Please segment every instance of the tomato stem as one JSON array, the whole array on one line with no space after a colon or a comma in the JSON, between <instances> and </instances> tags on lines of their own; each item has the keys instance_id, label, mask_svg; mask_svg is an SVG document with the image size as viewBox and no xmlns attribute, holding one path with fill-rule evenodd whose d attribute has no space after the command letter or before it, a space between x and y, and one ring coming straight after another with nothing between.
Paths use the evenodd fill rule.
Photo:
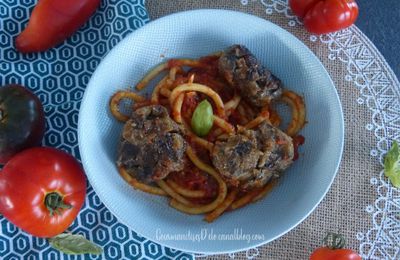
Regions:
<instances>
[{"instance_id":1,"label":"tomato stem","mask_svg":"<svg viewBox=\"0 0 400 260\"><path fill-rule=\"evenodd\" d=\"M57 192L50 192L45 196L45 200L44 202L46 207L49 211L51 216L55 215L53 213L60 214L63 209L68 209L72 208L72 205L64 203L63 196L61 195Z\"/></svg>"},{"instance_id":2,"label":"tomato stem","mask_svg":"<svg viewBox=\"0 0 400 260\"><path fill-rule=\"evenodd\" d=\"M345 247L346 241L343 235L334 233L332 232L328 232L328 233L324 239L323 241L325 245L326 246L331 249L341 249Z\"/></svg>"}]
</instances>

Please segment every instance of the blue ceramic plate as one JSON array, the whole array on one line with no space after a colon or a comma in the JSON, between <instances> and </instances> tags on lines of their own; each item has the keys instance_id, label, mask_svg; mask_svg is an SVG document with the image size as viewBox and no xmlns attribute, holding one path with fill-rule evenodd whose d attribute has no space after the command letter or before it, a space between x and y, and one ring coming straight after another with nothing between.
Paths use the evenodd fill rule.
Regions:
<instances>
[{"instance_id":1,"label":"blue ceramic plate","mask_svg":"<svg viewBox=\"0 0 400 260\"><path fill-rule=\"evenodd\" d=\"M94 73L85 92L80 111L78 128L80 152L84 168L91 184L102 201L119 220L141 235L166 246L190 252L207 253L224 253L247 249L267 243L281 236L303 221L316 207L328 190L338 169L343 148L344 128L342 109L336 90L327 72L316 56L300 41L291 34L276 25L257 17L237 12L218 10L197 10L170 15L150 23L126 37L106 56ZM276 75L282 80L286 87L302 94L306 101L308 123L302 132L306 139L306 143L302 148L300 158L285 174L279 185L262 201L224 215L211 224L204 222L201 216L192 216L181 213L168 206L167 199L137 191L127 184L118 174L115 163L117 146L122 125L111 116L108 107L109 99L115 91L135 85L147 71L157 64L169 58L178 57L189 57L194 58L221 50L235 43L244 44Z\"/></svg>"}]
</instances>

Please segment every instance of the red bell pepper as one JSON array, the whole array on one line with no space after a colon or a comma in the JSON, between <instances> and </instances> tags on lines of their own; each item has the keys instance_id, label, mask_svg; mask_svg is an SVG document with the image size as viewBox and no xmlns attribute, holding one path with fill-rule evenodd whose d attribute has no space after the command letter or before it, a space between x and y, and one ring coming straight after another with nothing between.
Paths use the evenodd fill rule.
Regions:
<instances>
[{"instance_id":1,"label":"red bell pepper","mask_svg":"<svg viewBox=\"0 0 400 260\"><path fill-rule=\"evenodd\" d=\"M41 52L51 48L61 43L81 27L91 16L96 10L100 4L100 0L39 0L37 4L34 8L27 26L21 34L16 39L15 43L17 50L23 53L37 52Z\"/></svg>"}]
</instances>

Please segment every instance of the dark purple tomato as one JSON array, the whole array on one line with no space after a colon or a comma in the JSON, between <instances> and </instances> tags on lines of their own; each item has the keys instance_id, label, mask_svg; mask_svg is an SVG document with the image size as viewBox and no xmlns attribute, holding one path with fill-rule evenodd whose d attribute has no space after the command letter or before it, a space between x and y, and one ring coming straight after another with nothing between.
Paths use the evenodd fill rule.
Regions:
<instances>
[{"instance_id":1,"label":"dark purple tomato","mask_svg":"<svg viewBox=\"0 0 400 260\"><path fill-rule=\"evenodd\" d=\"M0 88L0 164L6 163L13 155L22 150L31 147L40 145L45 131L45 120L43 107L38 97L25 87L18 85L7 85Z\"/></svg>"}]
</instances>

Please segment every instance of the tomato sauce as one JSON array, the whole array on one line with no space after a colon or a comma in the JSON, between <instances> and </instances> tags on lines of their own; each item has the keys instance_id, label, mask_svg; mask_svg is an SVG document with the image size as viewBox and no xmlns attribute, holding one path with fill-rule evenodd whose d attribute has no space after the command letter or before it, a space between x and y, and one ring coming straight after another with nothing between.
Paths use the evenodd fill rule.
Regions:
<instances>
[{"instance_id":1,"label":"tomato sauce","mask_svg":"<svg viewBox=\"0 0 400 260\"><path fill-rule=\"evenodd\" d=\"M184 100L182 104L182 115L184 119L188 122L190 122L192 115L198 104L201 101L199 95L195 92L187 92L185 95Z\"/></svg>"},{"instance_id":2,"label":"tomato sauce","mask_svg":"<svg viewBox=\"0 0 400 260\"><path fill-rule=\"evenodd\" d=\"M206 56L202 57L199 59L200 63L207 65L216 69L218 68L219 56L213 55L209 56Z\"/></svg>"},{"instance_id":3,"label":"tomato sauce","mask_svg":"<svg viewBox=\"0 0 400 260\"><path fill-rule=\"evenodd\" d=\"M183 171L171 173L168 178L170 178L177 183L177 184L190 190L201 190L205 191L205 198L209 199L215 197L217 194L218 189L218 185L214 178L199 169L188 159L188 160Z\"/></svg>"},{"instance_id":4,"label":"tomato sauce","mask_svg":"<svg viewBox=\"0 0 400 260\"><path fill-rule=\"evenodd\" d=\"M296 161L299 157L298 149L300 145L303 145L305 141L305 137L301 135L298 135L294 137L293 136L294 153L293 161Z\"/></svg>"},{"instance_id":5,"label":"tomato sauce","mask_svg":"<svg viewBox=\"0 0 400 260\"><path fill-rule=\"evenodd\" d=\"M174 67L180 67L182 66L182 62L180 60L176 59L170 59L167 64L168 69L170 69Z\"/></svg>"}]
</instances>

